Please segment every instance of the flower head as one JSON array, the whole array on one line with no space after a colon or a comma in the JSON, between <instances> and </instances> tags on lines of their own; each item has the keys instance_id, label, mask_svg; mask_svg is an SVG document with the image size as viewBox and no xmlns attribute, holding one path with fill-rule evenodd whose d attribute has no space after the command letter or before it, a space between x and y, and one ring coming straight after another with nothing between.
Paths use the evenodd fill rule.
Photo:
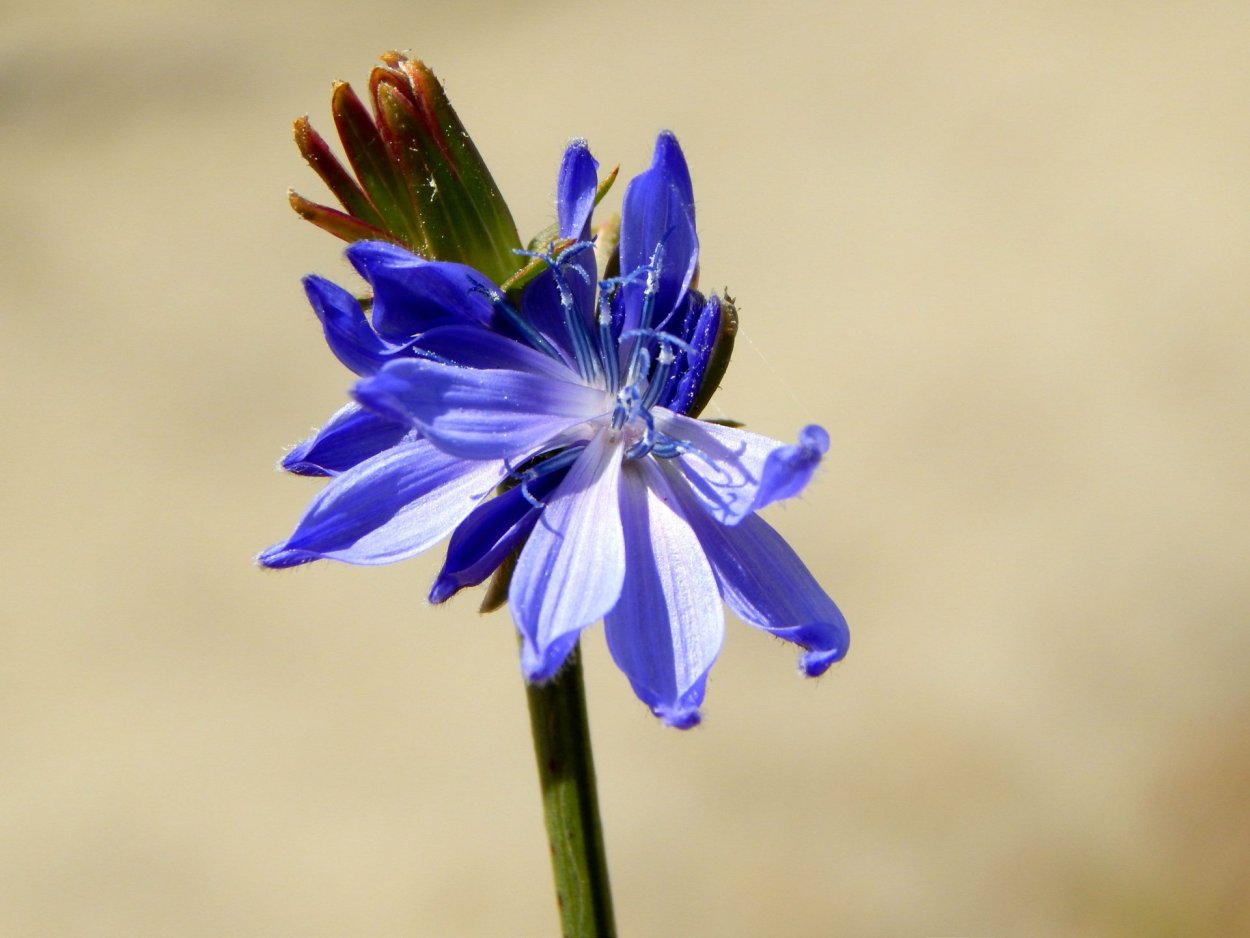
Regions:
<instances>
[{"instance_id":1,"label":"flower head","mask_svg":"<svg viewBox=\"0 0 1250 938\"><path fill-rule=\"evenodd\" d=\"M808 425L791 446L736 427L696 419L721 376L735 317L731 304L693 288L699 254L690 176L677 140L665 132L657 141L652 164L626 188L620 225L619 276L598 280L590 230L598 167L583 141L568 146L558 176L558 240L533 253L541 268L514 302L484 275L460 264L424 260L395 245L364 241L348 247L348 257L374 290L370 319L349 293L321 278L308 277L305 288L336 356L360 376L350 403L283 462L291 471L332 476L287 540L261 553L262 564L280 568L323 558L370 565L411 557L451 534L447 557L429 596L436 603L486 578L519 549L507 601L522 639L522 668L528 680L539 683L554 676L586 627L603 618L610 652L639 696L665 722L682 728L697 724L709 671L721 648L724 626L722 599L746 622L803 647L801 668L818 676L847 652L848 630L838 609L784 540L756 512L805 488L829 444L824 429Z\"/></svg>"}]
</instances>

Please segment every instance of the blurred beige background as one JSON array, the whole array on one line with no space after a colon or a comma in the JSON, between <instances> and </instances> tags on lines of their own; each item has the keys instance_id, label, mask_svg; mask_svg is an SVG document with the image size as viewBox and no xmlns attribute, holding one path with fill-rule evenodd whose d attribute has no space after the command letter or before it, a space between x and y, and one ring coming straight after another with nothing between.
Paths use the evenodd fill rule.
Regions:
<instances>
[{"instance_id":1,"label":"blurred beige background","mask_svg":"<svg viewBox=\"0 0 1250 938\"><path fill-rule=\"evenodd\" d=\"M777 437L818 420L835 440L828 462L802 502L770 513L849 615L851 655L816 684L796 677L792 649L732 621L698 731L667 731L634 699L595 628L586 643L590 702L620 926L626 936L1234 935L1250 933L1250 657L1247 487L1250 383L1250 9L1244 3L698 4L328 2L220 4L6 0L0 15L0 201L4 460L3 627L0 633L0 934L18 936L545 936L556 924L512 626L506 616L477 617L474 596L431 610L423 599L442 552L385 570L326 566L262 575L250 558L287 533L319 483L274 473L275 459L340 404L350 377L327 353L297 281L307 271L346 275L337 244L290 213L284 189L323 194L290 141L290 120L305 112L327 132L330 81L364 82L378 52L408 48L438 70L527 233L551 220L555 168L566 138L585 135L604 164L641 171L658 128L677 130L694 170L706 286L728 284L744 311L744 333L719 409Z\"/></svg>"}]
</instances>

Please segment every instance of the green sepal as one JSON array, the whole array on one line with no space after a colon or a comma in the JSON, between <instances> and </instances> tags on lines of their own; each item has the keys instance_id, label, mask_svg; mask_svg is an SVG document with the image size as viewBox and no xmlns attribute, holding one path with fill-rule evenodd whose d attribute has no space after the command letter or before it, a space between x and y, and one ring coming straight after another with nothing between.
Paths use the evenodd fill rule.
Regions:
<instances>
[{"instance_id":1,"label":"green sepal","mask_svg":"<svg viewBox=\"0 0 1250 938\"><path fill-rule=\"evenodd\" d=\"M340 82L335 84L332 95L332 113L348 160L377 212L382 218L388 231L397 239L419 254L427 246L416 213L407 194L407 186L398 168L392 163L388 149L373 118L349 84Z\"/></svg>"},{"instance_id":2,"label":"green sepal","mask_svg":"<svg viewBox=\"0 0 1250 938\"><path fill-rule=\"evenodd\" d=\"M519 546L508 554L492 575L488 583L479 607L479 613L486 614L496 611L504 606L507 602L512 578L521 547Z\"/></svg>"},{"instance_id":3,"label":"green sepal","mask_svg":"<svg viewBox=\"0 0 1250 938\"><path fill-rule=\"evenodd\" d=\"M461 223L470 229L465 236L475 243L482 263L475 266L500 282L521 265L515 253L520 243L513 218L477 148L468 134L434 73L423 63L392 52L381 57L386 67L375 69L371 84L385 72L393 87L409 100L422 125L428 161L433 168L447 172L447 185L455 187L458 200L466 200L472 211ZM495 255L493 263L486 261L487 253ZM447 188L435 174L441 190Z\"/></svg>"},{"instance_id":4,"label":"green sepal","mask_svg":"<svg viewBox=\"0 0 1250 938\"><path fill-rule=\"evenodd\" d=\"M619 275L619 248L621 217L619 213L615 213L605 222L598 227L595 233L595 252L605 279Z\"/></svg>"},{"instance_id":5,"label":"green sepal","mask_svg":"<svg viewBox=\"0 0 1250 938\"><path fill-rule=\"evenodd\" d=\"M730 361L738 328L738 314L734 300L727 293L720 299L721 313L717 332L705 371L697 393L687 413L691 418L696 417L703 411L722 382Z\"/></svg>"},{"instance_id":6,"label":"green sepal","mask_svg":"<svg viewBox=\"0 0 1250 938\"><path fill-rule=\"evenodd\" d=\"M317 173L350 216L373 228L384 229L386 224L365 193L331 150L324 138L313 129L305 115L294 122L294 134L297 146L312 169Z\"/></svg>"},{"instance_id":7,"label":"green sepal","mask_svg":"<svg viewBox=\"0 0 1250 938\"><path fill-rule=\"evenodd\" d=\"M392 165L397 171L419 226L423 250L417 252L428 259L447 260L463 260L473 252L468 244L458 254L451 206L447 203L451 195L439 199L438 193L439 175L429 159L428 147L421 138L423 128L420 120L410 103L389 81L376 84L371 90L377 113L377 126Z\"/></svg>"},{"instance_id":8,"label":"green sepal","mask_svg":"<svg viewBox=\"0 0 1250 938\"><path fill-rule=\"evenodd\" d=\"M381 56L383 64L372 69L369 85L370 111L347 83L335 83L330 106L350 172L304 117L295 122L295 138L301 153L340 203L342 211L291 195L291 205L303 217L343 239L379 238L399 244L428 259L454 261L474 267L499 284L523 266L514 221L488 170L433 73L422 63L393 52Z\"/></svg>"},{"instance_id":9,"label":"green sepal","mask_svg":"<svg viewBox=\"0 0 1250 938\"><path fill-rule=\"evenodd\" d=\"M288 201L295 212L323 230L350 243L360 240L389 240L398 242L388 231L371 226L348 214L313 202L299 195L293 190L288 190Z\"/></svg>"}]
</instances>

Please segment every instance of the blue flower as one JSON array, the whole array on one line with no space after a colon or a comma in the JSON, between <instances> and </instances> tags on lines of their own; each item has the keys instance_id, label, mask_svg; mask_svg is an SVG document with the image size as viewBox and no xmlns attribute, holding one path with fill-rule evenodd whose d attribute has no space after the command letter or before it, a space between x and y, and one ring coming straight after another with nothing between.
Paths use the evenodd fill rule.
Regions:
<instances>
[{"instance_id":1,"label":"blue flower","mask_svg":"<svg viewBox=\"0 0 1250 938\"><path fill-rule=\"evenodd\" d=\"M323 558L373 565L412 557L451 534L446 560L429 597L440 603L463 587L480 583L519 547L508 603L522 639L522 667L527 680L541 683L556 674L584 628L603 618L609 650L638 695L665 723L682 728L697 724L708 674L724 639L723 601L746 622L801 646L801 670L816 677L846 653L849 635L844 617L782 537L756 514L765 505L801 493L829 445L825 430L808 425L792 445L690 415L703 386L723 310L721 300L692 288L699 254L690 176L676 139L662 133L650 168L631 181L624 197L620 236L620 276L597 283L590 230L598 167L583 141L571 143L561 165L556 196L562 251L541 255L547 268L527 286L517 309L484 276L462 265L428 261L381 242L358 242L346 254L374 291L370 319L349 293L321 278L307 278L307 293L336 357L361 376L349 404L283 462L291 471L332 476L287 540L261 553L261 564L280 568Z\"/></svg>"}]
</instances>

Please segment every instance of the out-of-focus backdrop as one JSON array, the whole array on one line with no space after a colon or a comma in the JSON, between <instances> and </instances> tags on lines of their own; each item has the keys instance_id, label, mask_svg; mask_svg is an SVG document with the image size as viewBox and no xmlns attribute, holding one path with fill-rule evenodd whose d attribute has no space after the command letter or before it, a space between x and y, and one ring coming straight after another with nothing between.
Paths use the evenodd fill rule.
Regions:
<instances>
[{"instance_id":1,"label":"out-of-focus backdrop","mask_svg":"<svg viewBox=\"0 0 1250 938\"><path fill-rule=\"evenodd\" d=\"M290 120L306 112L327 133L330 81L363 83L379 52L406 48L436 68L527 233L552 219L555 168L566 139L585 135L604 164L640 172L659 128L675 129L693 166L705 286L729 285L745 324L718 410L779 438L823 422L834 447L805 497L768 513L844 608L854 630L850 656L817 683L796 676L793 650L732 620L699 730L668 731L636 701L593 628L586 643L589 696L620 925L625 935L1229 935L1250 933L1250 622L1250 419L1250 9L1245 4L999 3L338 3L6 2L0 32L0 366L4 379L0 668L0 933L17 936L540 936L557 928L524 702L508 616L478 617L473 596L434 610L423 599L442 552L386 569L315 566L272 575L251 566L256 551L287 534L319 482L276 474L274 461L342 402L351 376L328 355L298 281L308 271L346 278L339 244L290 213L284 189L325 195L290 141Z\"/></svg>"}]
</instances>

